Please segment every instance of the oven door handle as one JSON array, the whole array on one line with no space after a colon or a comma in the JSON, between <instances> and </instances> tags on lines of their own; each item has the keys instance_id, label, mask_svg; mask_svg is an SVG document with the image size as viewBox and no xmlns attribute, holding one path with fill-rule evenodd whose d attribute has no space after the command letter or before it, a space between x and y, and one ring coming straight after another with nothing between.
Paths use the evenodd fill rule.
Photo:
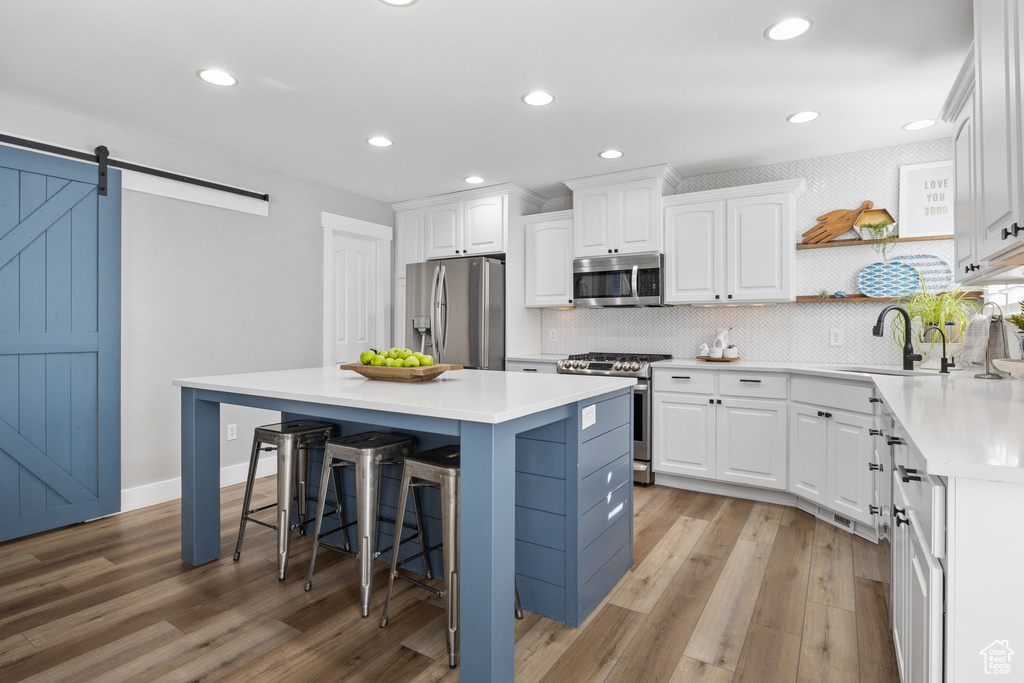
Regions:
<instances>
[{"instance_id":1,"label":"oven door handle","mask_svg":"<svg viewBox=\"0 0 1024 683\"><path fill-rule=\"evenodd\" d=\"M633 264L632 269L631 283L634 301L639 303L638 282L638 266Z\"/></svg>"},{"instance_id":2,"label":"oven door handle","mask_svg":"<svg viewBox=\"0 0 1024 683\"><path fill-rule=\"evenodd\" d=\"M647 384L637 384L633 387L635 392L647 392L649 388Z\"/></svg>"}]
</instances>

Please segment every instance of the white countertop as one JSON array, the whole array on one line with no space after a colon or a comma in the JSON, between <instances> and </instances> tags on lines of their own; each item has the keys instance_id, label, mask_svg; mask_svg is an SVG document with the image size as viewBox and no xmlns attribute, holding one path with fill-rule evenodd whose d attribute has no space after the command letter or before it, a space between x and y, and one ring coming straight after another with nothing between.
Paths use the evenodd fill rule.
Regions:
<instances>
[{"instance_id":1,"label":"white countertop","mask_svg":"<svg viewBox=\"0 0 1024 683\"><path fill-rule=\"evenodd\" d=\"M542 362L555 363L559 360L567 357L567 354L525 354L506 357L506 361L534 362Z\"/></svg>"},{"instance_id":2,"label":"white countertop","mask_svg":"<svg viewBox=\"0 0 1024 683\"><path fill-rule=\"evenodd\" d=\"M353 372L341 370L336 366L172 380L176 386L375 410L449 419L496 424L632 386L637 382L631 378L617 378L470 370L449 371L433 381L414 383L368 380Z\"/></svg>"},{"instance_id":3,"label":"white countertop","mask_svg":"<svg viewBox=\"0 0 1024 683\"><path fill-rule=\"evenodd\" d=\"M914 376L865 375L837 369L843 367L872 368L891 371L899 369L892 366L873 366L780 362L737 361L726 363L715 363L692 359L675 359L654 364L655 368L696 368L719 371L752 371L803 374L874 383L876 390L910 442L924 459L926 472L940 476L961 477L1024 485L1024 381L1018 379L984 380L973 378L980 369L970 368L941 375L935 370L918 371Z\"/></svg>"}]
</instances>

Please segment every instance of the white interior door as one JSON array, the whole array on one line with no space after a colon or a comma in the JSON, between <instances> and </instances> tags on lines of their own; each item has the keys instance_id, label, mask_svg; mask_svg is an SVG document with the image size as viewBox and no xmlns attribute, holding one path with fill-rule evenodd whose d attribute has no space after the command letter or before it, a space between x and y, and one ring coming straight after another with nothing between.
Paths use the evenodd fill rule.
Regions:
<instances>
[{"instance_id":1,"label":"white interior door","mask_svg":"<svg viewBox=\"0 0 1024 683\"><path fill-rule=\"evenodd\" d=\"M363 350L390 346L391 318L391 256L392 228L345 217L324 213L324 333L323 360L325 365L356 361Z\"/></svg>"}]
</instances>

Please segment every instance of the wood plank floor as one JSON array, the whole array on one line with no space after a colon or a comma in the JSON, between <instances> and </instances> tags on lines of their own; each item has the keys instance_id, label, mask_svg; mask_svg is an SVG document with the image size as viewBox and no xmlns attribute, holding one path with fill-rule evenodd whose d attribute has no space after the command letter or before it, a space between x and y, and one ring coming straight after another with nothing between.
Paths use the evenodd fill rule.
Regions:
<instances>
[{"instance_id":1,"label":"wood plank floor","mask_svg":"<svg viewBox=\"0 0 1024 683\"><path fill-rule=\"evenodd\" d=\"M447 669L440 600L402 581L397 588L388 629L377 627L384 590L374 591L374 618L359 618L356 561L327 551L320 554L313 591L302 591L310 544L308 539L295 539L287 582L275 580L274 531L250 524L241 562L231 561L242 487L222 489L222 559L194 568L179 561L179 504L175 502L0 544L0 680L5 681L299 681L457 681L459 671ZM888 625L888 546L867 543L795 509L655 486L635 489L635 566L579 630L530 614L516 624L516 678L521 681L583 682L692 681L859 681L875 683L898 680ZM264 478L256 485L255 506L273 501L274 478ZM378 563L375 586L382 587L386 565Z\"/></svg>"}]
</instances>

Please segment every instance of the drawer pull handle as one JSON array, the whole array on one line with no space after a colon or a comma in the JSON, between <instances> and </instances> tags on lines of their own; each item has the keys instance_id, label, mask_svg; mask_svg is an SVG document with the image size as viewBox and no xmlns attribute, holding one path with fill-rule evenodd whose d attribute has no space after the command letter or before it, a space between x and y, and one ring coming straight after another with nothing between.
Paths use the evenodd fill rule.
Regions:
<instances>
[{"instance_id":1,"label":"drawer pull handle","mask_svg":"<svg viewBox=\"0 0 1024 683\"><path fill-rule=\"evenodd\" d=\"M871 397L868 399L870 404L871 403L882 403L882 399L875 397Z\"/></svg>"},{"instance_id":2,"label":"drawer pull handle","mask_svg":"<svg viewBox=\"0 0 1024 683\"><path fill-rule=\"evenodd\" d=\"M689 380L692 378L689 376L672 376L672 379Z\"/></svg>"},{"instance_id":3,"label":"drawer pull handle","mask_svg":"<svg viewBox=\"0 0 1024 683\"><path fill-rule=\"evenodd\" d=\"M887 444L891 446L898 445L904 445L905 441L899 437L889 437L887 440Z\"/></svg>"},{"instance_id":4,"label":"drawer pull handle","mask_svg":"<svg viewBox=\"0 0 1024 683\"><path fill-rule=\"evenodd\" d=\"M898 465L897 469L901 478L904 483L908 483L912 481L920 481L923 479L918 474L917 469L909 469L902 465Z\"/></svg>"},{"instance_id":5,"label":"drawer pull handle","mask_svg":"<svg viewBox=\"0 0 1024 683\"><path fill-rule=\"evenodd\" d=\"M742 382L747 383L761 383L762 380L758 379L741 379L738 381Z\"/></svg>"},{"instance_id":6,"label":"drawer pull handle","mask_svg":"<svg viewBox=\"0 0 1024 683\"><path fill-rule=\"evenodd\" d=\"M523 368L522 371L525 372L536 372L539 371L535 368Z\"/></svg>"}]
</instances>

